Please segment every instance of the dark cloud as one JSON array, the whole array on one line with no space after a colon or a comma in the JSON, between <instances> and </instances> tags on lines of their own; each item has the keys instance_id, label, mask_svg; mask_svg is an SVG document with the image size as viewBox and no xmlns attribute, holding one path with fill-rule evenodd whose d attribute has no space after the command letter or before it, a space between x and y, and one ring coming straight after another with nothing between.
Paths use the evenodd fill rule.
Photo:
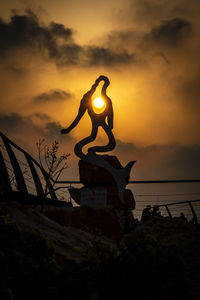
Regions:
<instances>
[{"instance_id":1,"label":"dark cloud","mask_svg":"<svg viewBox=\"0 0 200 300\"><path fill-rule=\"evenodd\" d=\"M108 45L108 49L115 51L121 49L123 54L120 60L128 63L130 61L134 62L134 64L144 65L158 57L166 64L170 64L171 59L170 58L172 51L176 48L178 52L180 46L184 45L184 43L189 42L189 38L193 31L193 24L189 21L185 19L176 17L176 18L171 19L163 21L159 20L158 25L150 25L141 31L139 30L131 30L113 31L108 34L106 41L106 45ZM101 58L101 51L93 51L94 59L97 63ZM109 61L109 54L107 57L107 61Z\"/></svg>"},{"instance_id":2,"label":"dark cloud","mask_svg":"<svg viewBox=\"0 0 200 300\"><path fill-rule=\"evenodd\" d=\"M154 20L167 11L168 7L168 6L163 4L163 1L155 0L142 0L144 1L138 0L131 0L132 6L129 12L134 18L136 20L141 23L145 23L145 24L151 20L154 19Z\"/></svg>"},{"instance_id":3,"label":"dark cloud","mask_svg":"<svg viewBox=\"0 0 200 300\"><path fill-rule=\"evenodd\" d=\"M51 22L49 27L51 32L54 36L59 37L63 39L69 41L67 40L71 39L72 35L72 30L68 28L65 28L63 24L55 23L56 22Z\"/></svg>"},{"instance_id":4,"label":"dark cloud","mask_svg":"<svg viewBox=\"0 0 200 300\"><path fill-rule=\"evenodd\" d=\"M128 161L136 160L137 162L133 169L131 177L136 180L143 179L143 180L158 179L198 179L200 170L200 146L193 146L193 147L177 145L158 145L140 146L118 140L117 143L115 154L119 157L121 162L125 165ZM70 134L66 135L60 135L61 126L60 123L52 121L50 117L44 114L35 114L31 116L24 117L15 113L8 115L0 115L0 127L1 131L14 141L32 153L36 150L34 147L36 141L40 138L44 138L49 142L55 140L61 141L61 147L66 147L72 151L71 149L77 142ZM40 126L33 122L34 116L44 120L44 125ZM20 139L26 135L26 140Z\"/></svg>"},{"instance_id":5,"label":"dark cloud","mask_svg":"<svg viewBox=\"0 0 200 300\"><path fill-rule=\"evenodd\" d=\"M48 26L39 23L39 21L37 17L34 13L29 10L27 10L25 15L13 14L9 23L5 23L4 21L0 19L0 51L3 52L10 48L24 45L29 46L34 46L40 48L45 47L50 49L56 47L56 42L57 38L61 37L65 40L69 40L71 43L72 33L71 29L65 28L60 24L52 23Z\"/></svg>"},{"instance_id":6,"label":"dark cloud","mask_svg":"<svg viewBox=\"0 0 200 300\"><path fill-rule=\"evenodd\" d=\"M15 143L34 157L38 158L37 150L36 146L36 142L42 139L45 139L45 143L51 145L54 140L59 141L59 150L65 153L69 153L69 151L73 151L72 147L76 142L70 134L64 135L60 134L61 126L58 122L54 122L48 115L42 114L36 114L25 117L15 113L8 115L0 115L0 131L4 134ZM34 122L35 118L36 117L43 120L43 124L39 124ZM20 157L18 152L17 157ZM0 145L2 142L0 138Z\"/></svg>"},{"instance_id":7,"label":"dark cloud","mask_svg":"<svg viewBox=\"0 0 200 300\"><path fill-rule=\"evenodd\" d=\"M7 115L0 115L0 130L9 137L14 138L16 137L27 136L27 142L30 137L34 140L38 137L46 138L49 140L55 139L60 140L64 140L68 142L72 141L73 139L70 134L66 135L61 135L60 130L62 129L61 125L57 122L53 121L48 115L44 114L34 114L26 117L16 113L14 113ZM39 125L33 121L35 117L43 121L43 125Z\"/></svg>"},{"instance_id":8,"label":"dark cloud","mask_svg":"<svg viewBox=\"0 0 200 300\"><path fill-rule=\"evenodd\" d=\"M73 96L71 94L65 91L61 90L54 90L47 93L42 93L38 95L33 98L33 102L37 104L49 103L50 102L64 101L69 99Z\"/></svg>"},{"instance_id":9,"label":"dark cloud","mask_svg":"<svg viewBox=\"0 0 200 300\"><path fill-rule=\"evenodd\" d=\"M73 137L69 134L61 134L60 132L63 127L58 122L50 121L52 122L47 122L45 125L44 133L44 137L47 137L49 139L55 139L60 141L64 141L71 142L73 141L74 146L76 142L75 141Z\"/></svg>"},{"instance_id":10,"label":"dark cloud","mask_svg":"<svg viewBox=\"0 0 200 300\"><path fill-rule=\"evenodd\" d=\"M190 33L190 28L191 30L192 25L189 21L179 18L173 18L175 19L163 21L161 25L154 27L151 31L146 37L146 38L151 40L155 42L162 43L169 45L173 45L174 46L178 44L184 37Z\"/></svg>"},{"instance_id":11,"label":"dark cloud","mask_svg":"<svg viewBox=\"0 0 200 300\"><path fill-rule=\"evenodd\" d=\"M55 133L55 132L59 133L58 132L60 133L60 131L62 128L60 124L61 123L55 122L48 122L47 124L46 122L45 129L47 130L48 134Z\"/></svg>"},{"instance_id":12,"label":"dark cloud","mask_svg":"<svg viewBox=\"0 0 200 300\"><path fill-rule=\"evenodd\" d=\"M134 151L135 151L136 147L135 148L134 144L128 142L124 142L118 139L119 140L116 140L117 147L116 148L118 152L126 153L130 153Z\"/></svg>"},{"instance_id":13,"label":"dark cloud","mask_svg":"<svg viewBox=\"0 0 200 300\"><path fill-rule=\"evenodd\" d=\"M27 70L25 68L19 67L13 65L9 67L8 65L8 68L9 70L16 75L16 76L21 77L27 74Z\"/></svg>"},{"instance_id":14,"label":"dark cloud","mask_svg":"<svg viewBox=\"0 0 200 300\"><path fill-rule=\"evenodd\" d=\"M10 139L21 147L25 150L33 154L35 147L35 143L39 138L43 138L44 136L44 132L43 128L34 123L31 117L32 116L22 116L16 113L11 113L13 114L4 115L0 115L0 131L4 134Z\"/></svg>"},{"instance_id":15,"label":"dark cloud","mask_svg":"<svg viewBox=\"0 0 200 300\"><path fill-rule=\"evenodd\" d=\"M72 29L64 27L64 25L58 23L52 22L48 25L41 23L37 16L32 11L28 10L22 15L15 12L12 16L10 22L7 23L0 19L0 53L6 54L8 50L19 48L28 49L29 53L35 51L41 54L44 58L53 60L58 66L63 66L78 65L83 66L106 65L110 65L108 66L124 63L128 63L132 61L133 57L132 55L125 51L113 51L106 47L86 46L81 46L74 42Z\"/></svg>"},{"instance_id":16,"label":"dark cloud","mask_svg":"<svg viewBox=\"0 0 200 300\"><path fill-rule=\"evenodd\" d=\"M200 70L198 70L192 77L188 78L184 78L184 80L178 87L178 91L181 96L181 102L184 103L184 107L190 112L191 112L191 110L198 114L198 118L199 118L200 110L200 85L199 81L200 75Z\"/></svg>"},{"instance_id":17,"label":"dark cloud","mask_svg":"<svg viewBox=\"0 0 200 300\"><path fill-rule=\"evenodd\" d=\"M189 2L186 0L161 0L163 1L157 0L131 0L130 5L126 11L125 17L127 15L131 16L133 20L139 24L144 28L144 26L148 26L152 24L158 24L160 21L172 19L177 17L182 18L186 18L192 20L199 18L200 6L199 0L192 0Z\"/></svg>"},{"instance_id":18,"label":"dark cloud","mask_svg":"<svg viewBox=\"0 0 200 300\"><path fill-rule=\"evenodd\" d=\"M143 34L133 30L126 29L122 30L114 30L108 33L108 34L105 38L105 44L108 50L109 48L111 52L115 52L120 54L120 50L123 55L122 59L127 62L132 60L135 63L137 59L138 52L137 52L139 44L140 44L143 39Z\"/></svg>"},{"instance_id":19,"label":"dark cloud","mask_svg":"<svg viewBox=\"0 0 200 300\"><path fill-rule=\"evenodd\" d=\"M133 175L138 178L157 179L161 178L164 179L198 179L200 171L200 146L187 147L180 145L160 145L138 146L131 143L127 143L119 140L117 140L116 153L126 164L128 160L136 160L137 162L133 170Z\"/></svg>"},{"instance_id":20,"label":"dark cloud","mask_svg":"<svg viewBox=\"0 0 200 300\"><path fill-rule=\"evenodd\" d=\"M184 57L186 62L193 59L190 56L192 51L193 45L198 44L199 28L199 22L200 2L197 0L192 0L189 2L186 0L134 0L130 0L130 4L122 10L118 21L119 25L123 24L129 24L129 28L126 30L118 32L112 32L109 36L109 46L112 47L118 48L122 47L129 50L131 53L135 53L136 60L133 62L141 62L140 66L145 65L153 59L154 62L158 61L155 56L160 56L163 62L168 64L175 60L177 55L180 62L180 56L179 51L190 57ZM190 45L190 49L186 48ZM175 49L177 53L173 53ZM200 49L196 49L197 52ZM162 55L158 55L159 52Z\"/></svg>"},{"instance_id":21,"label":"dark cloud","mask_svg":"<svg viewBox=\"0 0 200 300\"><path fill-rule=\"evenodd\" d=\"M143 60L142 56L146 50L149 42L166 45L177 45L184 37L188 36L192 27L191 22L185 19L177 17L164 21L160 21L161 23L149 30L143 31L134 30L114 31L109 34L105 39L104 46L79 46L74 40L74 34L72 28L67 28L62 24L52 22L46 25L40 22L37 16L32 11L27 10L25 14L21 14L14 12L8 24L0 19L0 53L5 54L12 49L18 48L27 49L29 54L36 51L44 58L52 60L60 67L73 66L75 65L87 67L94 66L107 66L109 67L122 64L127 65ZM164 52L161 56L166 63L169 61ZM161 52L160 49L151 49L156 53ZM19 70L18 67L14 72Z\"/></svg>"},{"instance_id":22,"label":"dark cloud","mask_svg":"<svg viewBox=\"0 0 200 300\"><path fill-rule=\"evenodd\" d=\"M159 51L157 53L156 51L153 55L153 57L158 57L162 58L162 59L166 64L170 64L170 62L166 55L163 53Z\"/></svg>"},{"instance_id":23,"label":"dark cloud","mask_svg":"<svg viewBox=\"0 0 200 300\"><path fill-rule=\"evenodd\" d=\"M50 116L44 113L34 113L33 117L35 117L39 119L40 120L42 120L46 122L50 122L51 120Z\"/></svg>"},{"instance_id":24,"label":"dark cloud","mask_svg":"<svg viewBox=\"0 0 200 300\"><path fill-rule=\"evenodd\" d=\"M123 51L115 52L107 48L97 47L89 47L87 50L88 56L87 54L88 60L88 64L91 65L106 65L108 66L117 64L133 62L134 60L134 55L132 54L127 53L129 52Z\"/></svg>"},{"instance_id":25,"label":"dark cloud","mask_svg":"<svg viewBox=\"0 0 200 300\"><path fill-rule=\"evenodd\" d=\"M3 133L10 132L16 132L21 130L22 128L31 129L31 131L39 130L38 129L38 128L32 121L29 117L24 117L16 113L12 113L8 115L0 115L0 128Z\"/></svg>"}]
</instances>

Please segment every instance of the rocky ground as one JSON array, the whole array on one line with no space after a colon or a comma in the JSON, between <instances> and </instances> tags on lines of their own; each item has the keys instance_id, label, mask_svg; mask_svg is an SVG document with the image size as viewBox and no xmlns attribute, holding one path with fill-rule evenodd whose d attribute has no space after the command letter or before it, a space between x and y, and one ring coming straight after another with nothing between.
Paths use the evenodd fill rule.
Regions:
<instances>
[{"instance_id":1,"label":"rocky ground","mask_svg":"<svg viewBox=\"0 0 200 300\"><path fill-rule=\"evenodd\" d=\"M6 214L24 230L27 231L39 229L44 237L48 239L52 242L58 260L61 261L66 257L80 258L80 250L84 252L88 247L90 243L95 237L95 235L88 232L75 227L69 226L63 226L64 221L64 216L67 218L69 214L69 208L64 208L60 209L46 206L43 210L41 206L33 206L23 205L16 202L0 202L0 210L5 214ZM113 247L115 246L115 242L107 237L101 237L102 241L103 240ZM49 211L51 218L47 217L46 215ZM57 221L52 220L56 219ZM73 207L72 210L73 213Z\"/></svg>"},{"instance_id":2,"label":"rocky ground","mask_svg":"<svg viewBox=\"0 0 200 300\"><path fill-rule=\"evenodd\" d=\"M172 251L183 259L184 268L183 272L185 281L190 286L191 298L189 299L200 299L200 235L200 231L194 225L186 223L186 222L179 218L153 218L145 223L140 227L133 232L132 234L134 238L150 235L155 239L159 247L162 249L164 248Z\"/></svg>"},{"instance_id":3,"label":"rocky ground","mask_svg":"<svg viewBox=\"0 0 200 300\"><path fill-rule=\"evenodd\" d=\"M123 240L125 237L120 232L121 228L117 221L117 217L113 210L85 208L81 209L67 208L57 208L45 206L42 210L41 206L33 206L23 205L16 202L0 202L0 211L8 215L14 221L25 231L29 231L33 229L39 229L44 237L51 241L55 250L57 261L61 265L66 258L70 257L78 260L82 254L96 237L107 243L111 248L116 249L120 239ZM191 225L178 218L171 219L155 217L137 228L128 235L132 239L143 238L150 235L155 241L160 249L168 249L179 256L183 261L184 268L183 273L185 281L189 287L190 293L190 299L200 299L200 243L200 231L193 225ZM102 222L102 230L91 232L91 224L95 225ZM117 234L120 233L121 237ZM112 234L114 238L111 238Z\"/></svg>"}]
</instances>

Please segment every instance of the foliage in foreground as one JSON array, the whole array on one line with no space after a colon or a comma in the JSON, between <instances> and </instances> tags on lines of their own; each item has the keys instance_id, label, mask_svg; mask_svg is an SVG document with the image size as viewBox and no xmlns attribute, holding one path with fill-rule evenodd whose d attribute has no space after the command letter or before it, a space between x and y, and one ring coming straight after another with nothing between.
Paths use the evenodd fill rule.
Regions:
<instances>
[{"instance_id":1,"label":"foliage in foreground","mask_svg":"<svg viewBox=\"0 0 200 300\"><path fill-rule=\"evenodd\" d=\"M56 299L60 300L69 299L128 299L136 299L138 294L140 299L168 299L172 299L171 295L180 295L183 291L181 287L183 283L182 276L182 260L174 254L164 249L160 249L151 237L141 238L137 240L133 239L131 235L127 236L119 246L117 250L112 250L104 243L97 241L93 241L80 261L67 260L62 268L57 265L54 258L54 252L48 241L44 239L38 231L28 232L24 232L6 216L0 215L0 235L1 239L0 248L0 299L21 299L26 298L30 300L34 299ZM166 290L168 294L165 298Z\"/></svg>"}]
</instances>

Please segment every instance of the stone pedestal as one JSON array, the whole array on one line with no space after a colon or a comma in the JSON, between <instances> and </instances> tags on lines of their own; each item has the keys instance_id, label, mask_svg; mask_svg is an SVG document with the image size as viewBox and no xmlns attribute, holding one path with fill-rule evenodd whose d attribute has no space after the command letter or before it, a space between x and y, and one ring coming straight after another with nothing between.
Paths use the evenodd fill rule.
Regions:
<instances>
[{"instance_id":1,"label":"stone pedestal","mask_svg":"<svg viewBox=\"0 0 200 300\"><path fill-rule=\"evenodd\" d=\"M79 167L80 181L85 187L87 186L91 187L92 186L116 186L116 182L112 176L105 168L94 165L89 163L82 160L80 160L79 163ZM104 155L100 156L105 160L113 167L116 169L123 169L123 167L116 156ZM127 184L130 178L128 177L127 176L126 180Z\"/></svg>"},{"instance_id":2,"label":"stone pedestal","mask_svg":"<svg viewBox=\"0 0 200 300\"><path fill-rule=\"evenodd\" d=\"M115 181L111 174L105 169L87 162L80 160L79 162L79 166L80 182L85 186L80 189L71 188L69 191L71 196L75 201L78 204L82 206L86 205L90 205L103 206L110 205L117 209L128 210L135 210L135 201L131 190L125 188L124 194L124 198L121 202L119 198L117 186ZM123 169L123 167L116 156L102 155L103 158L112 166L117 169ZM129 177L126 178L127 184L129 180ZM104 200L106 196L106 201Z\"/></svg>"},{"instance_id":3,"label":"stone pedestal","mask_svg":"<svg viewBox=\"0 0 200 300\"><path fill-rule=\"evenodd\" d=\"M85 206L105 206L109 205L117 209L122 210L134 210L135 208L135 202L133 194L131 190L127 189L125 190L124 195L124 200L122 203L119 199L118 195L118 191L116 187L109 186L102 188L105 189L107 193L106 202L103 197L102 202L101 200L95 201L95 196L93 196L93 202L92 204L92 200L84 203L82 202L81 204L81 193L85 191L83 190L88 190L92 192L93 195L101 189L99 186L94 187L94 186L90 187L84 187L80 189L76 188L71 188L70 187L69 192L72 198L78 205Z\"/></svg>"},{"instance_id":4,"label":"stone pedestal","mask_svg":"<svg viewBox=\"0 0 200 300\"><path fill-rule=\"evenodd\" d=\"M100 211L103 209L109 208L114 210L116 214L118 221L122 231L127 227L127 220L131 221L130 214L133 218L132 210L136 209L135 208L135 202L133 194L131 190L127 189L124 190L124 194L123 201L119 200L119 195L117 185L113 177L105 168L98 166L92 164L82 160L79 160L79 167L80 181L83 185L81 189L70 187L69 192L74 201L82 207L79 208L93 207L95 212L99 210ZM117 169L123 169L123 167L119 161L116 156L102 155L103 158L113 167ZM127 184L129 180L129 177L125 178ZM104 222L102 214L102 223Z\"/></svg>"}]
</instances>

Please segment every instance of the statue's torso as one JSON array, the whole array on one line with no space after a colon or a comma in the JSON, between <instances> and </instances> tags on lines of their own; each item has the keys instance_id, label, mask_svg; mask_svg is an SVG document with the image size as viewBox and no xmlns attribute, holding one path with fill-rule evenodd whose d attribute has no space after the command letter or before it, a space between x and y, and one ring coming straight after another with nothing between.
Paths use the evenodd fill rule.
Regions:
<instances>
[{"instance_id":1,"label":"statue's torso","mask_svg":"<svg viewBox=\"0 0 200 300\"><path fill-rule=\"evenodd\" d=\"M95 123L100 125L106 122L105 121L105 120L109 113L112 108L111 105L111 100L109 98L107 99L104 98L105 104L106 104L104 110L99 113L95 112L94 107L92 102L92 98L89 98L87 102L87 109L88 113L92 120L92 122L96 122Z\"/></svg>"}]
</instances>

